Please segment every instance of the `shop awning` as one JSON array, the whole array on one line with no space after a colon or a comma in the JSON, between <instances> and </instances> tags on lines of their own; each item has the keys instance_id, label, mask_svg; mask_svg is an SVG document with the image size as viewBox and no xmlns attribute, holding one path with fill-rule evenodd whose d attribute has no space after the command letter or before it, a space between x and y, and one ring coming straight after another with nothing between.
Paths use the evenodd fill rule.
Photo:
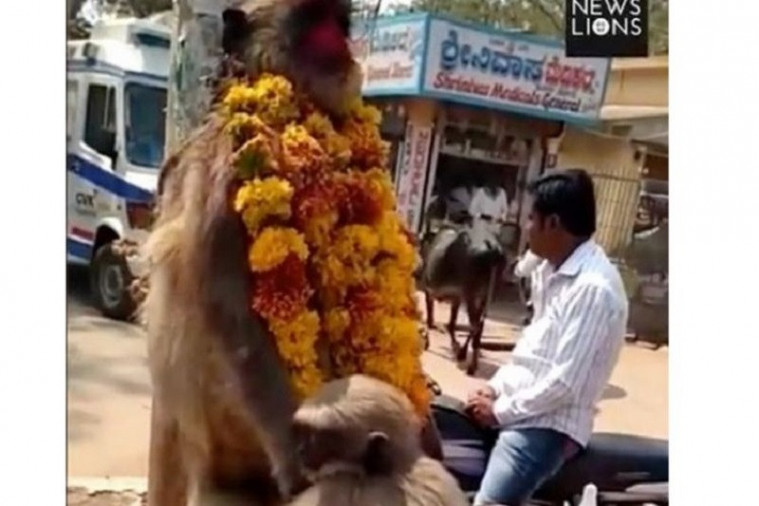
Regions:
<instances>
[{"instance_id":1,"label":"shop awning","mask_svg":"<svg viewBox=\"0 0 759 506\"><path fill-rule=\"evenodd\" d=\"M613 121L628 120L648 118L668 117L668 106L647 106L625 105L604 105L601 110L600 117L601 121Z\"/></svg>"}]
</instances>

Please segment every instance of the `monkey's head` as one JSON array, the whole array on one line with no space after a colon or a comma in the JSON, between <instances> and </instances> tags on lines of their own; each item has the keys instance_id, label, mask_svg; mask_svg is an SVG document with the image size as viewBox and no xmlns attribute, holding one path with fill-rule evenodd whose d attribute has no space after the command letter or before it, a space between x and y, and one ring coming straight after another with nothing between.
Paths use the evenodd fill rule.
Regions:
<instances>
[{"instance_id":1,"label":"monkey's head","mask_svg":"<svg viewBox=\"0 0 759 506\"><path fill-rule=\"evenodd\" d=\"M239 6L225 10L223 14L224 27L222 44L225 54L243 65L247 75L254 77L264 72L284 75L307 93L320 106L333 115L341 115L352 98L360 95L361 77L360 68L352 57L348 42L351 26L351 0L243 0Z\"/></svg>"},{"instance_id":2,"label":"monkey's head","mask_svg":"<svg viewBox=\"0 0 759 506\"><path fill-rule=\"evenodd\" d=\"M307 399L295 415L293 425L301 459L306 471L317 477L332 473L347 472L369 475L389 474L404 470L422 455L420 440L421 425L410 402L403 393L388 384L363 375L356 375L325 384L313 397Z\"/></svg>"}]
</instances>

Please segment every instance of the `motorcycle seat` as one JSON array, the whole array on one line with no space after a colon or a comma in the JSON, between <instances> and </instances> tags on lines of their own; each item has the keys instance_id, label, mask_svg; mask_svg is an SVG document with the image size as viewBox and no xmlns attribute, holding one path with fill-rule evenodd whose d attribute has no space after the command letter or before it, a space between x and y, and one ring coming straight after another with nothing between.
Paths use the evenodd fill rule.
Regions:
<instances>
[{"instance_id":1,"label":"motorcycle seat","mask_svg":"<svg viewBox=\"0 0 759 506\"><path fill-rule=\"evenodd\" d=\"M609 492L626 492L636 487L644 493L645 485L668 482L668 443L664 440L624 434L597 433L592 436L587 448L566 464L543 488L549 494L554 491L557 495L566 496L566 492L579 493L585 485L592 482L601 490Z\"/></svg>"},{"instance_id":2,"label":"motorcycle seat","mask_svg":"<svg viewBox=\"0 0 759 506\"><path fill-rule=\"evenodd\" d=\"M605 493L625 493L645 497L666 497L666 483L663 495L659 490L663 485L642 485L668 482L668 441L623 434L595 433L586 449L569 461L555 476L542 486L538 494L541 498L562 500L580 493L588 483L593 483ZM476 491L484 473L490 452L497 437L497 432L479 428L464 414L462 402L445 395L436 398L433 404L434 419L442 440L443 460L445 466L456 478L464 491Z\"/></svg>"}]
</instances>

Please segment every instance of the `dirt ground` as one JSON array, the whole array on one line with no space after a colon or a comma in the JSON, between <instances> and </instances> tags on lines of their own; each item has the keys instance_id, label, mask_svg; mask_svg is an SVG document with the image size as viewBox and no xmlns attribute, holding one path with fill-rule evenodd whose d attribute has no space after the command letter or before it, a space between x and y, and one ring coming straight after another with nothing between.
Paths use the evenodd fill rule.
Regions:
<instances>
[{"instance_id":1,"label":"dirt ground","mask_svg":"<svg viewBox=\"0 0 759 506\"><path fill-rule=\"evenodd\" d=\"M89 305L86 292L75 280L69 296L68 320L68 477L144 477L147 472L147 454L149 437L150 383L146 365L146 346L144 333L137 327L104 319ZM666 347L655 351L643 345L626 346L599 408L595 430L620 432L667 438L668 434L668 351ZM487 378L501 362L508 359L508 351L485 351L477 379L468 377L451 358L447 337L433 331L430 349L423 358L427 372L438 381L447 393L462 397L483 378ZM488 342L507 347L517 339L519 315L511 308L495 311L486 326L485 336ZM112 506L127 504L114 497L101 496L99 500L108 502L92 503L80 492L72 492L69 503L84 506ZM447 319L447 308L439 304L436 309L437 321Z\"/></svg>"},{"instance_id":2,"label":"dirt ground","mask_svg":"<svg viewBox=\"0 0 759 506\"><path fill-rule=\"evenodd\" d=\"M145 497L145 493L139 493L132 491L91 491L82 487L69 487L67 491L67 506L144 506L147 502Z\"/></svg>"}]
</instances>

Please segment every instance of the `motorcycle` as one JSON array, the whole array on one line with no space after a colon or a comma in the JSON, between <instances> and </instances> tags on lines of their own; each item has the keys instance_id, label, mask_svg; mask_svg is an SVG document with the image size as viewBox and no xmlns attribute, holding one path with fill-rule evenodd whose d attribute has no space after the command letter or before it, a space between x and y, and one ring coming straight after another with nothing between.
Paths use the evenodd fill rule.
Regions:
<instances>
[{"instance_id":1,"label":"motorcycle","mask_svg":"<svg viewBox=\"0 0 759 506\"><path fill-rule=\"evenodd\" d=\"M588 504L588 487L593 488L591 506L668 506L668 441L629 435L606 433L595 433L586 448L573 458L551 479L542 486L528 503L529 506L583 506ZM443 395L435 381L430 381L430 387L436 396L432 404L432 418L439 441L443 464L456 479L464 492L473 500L482 479L490 453L498 435L497 431L482 428L474 423L465 412L465 404L457 399Z\"/></svg>"}]
</instances>

